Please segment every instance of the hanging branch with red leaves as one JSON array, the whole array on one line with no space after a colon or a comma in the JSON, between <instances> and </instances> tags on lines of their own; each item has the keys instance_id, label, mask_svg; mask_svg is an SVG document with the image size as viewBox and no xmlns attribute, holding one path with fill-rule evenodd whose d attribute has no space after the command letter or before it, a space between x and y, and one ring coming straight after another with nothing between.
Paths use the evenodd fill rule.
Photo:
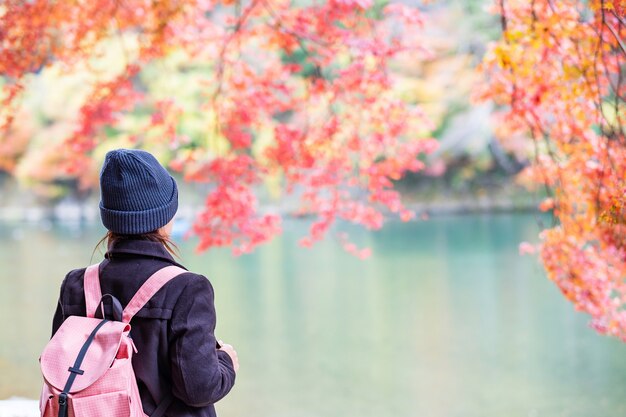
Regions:
<instances>
[{"instance_id":1,"label":"hanging branch with red leaves","mask_svg":"<svg viewBox=\"0 0 626 417\"><path fill-rule=\"evenodd\" d=\"M421 27L422 17L417 9L395 4L380 8L370 0L331 0L298 6L290 1L249 0L145 1L99 0L91 2L9 1L3 5L0 30L5 46L0 51L0 72L4 79L4 99L12 103L31 75L51 66L62 66L68 73L89 63L102 48L123 47L126 66L113 77L95 81L76 118L77 127L61 147L70 175L79 176L86 172L94 151L107 140L111 128L125 132L136 146L149 146L158 134L170 144L172 168L181 172L186 181L208 184L205 204L191 228L199 240L198 250L231 245L236 253L246 253L280 232L280 214L263 211L258 197L265 183L279 184L280 192L296 200L296 213L314 217L309 236L301 241L305 247L322 238L338 218L373 229L383 227L383 212L395 213L404 221L411 219L393 182L424 167L419 157L435 149L436 142L420 133L428 125L417 105L401 101L393 92L394 78L388 64L399 54L410 54L420 60L424 52L408 35ZM181 55L179 68L206 68L197 85L198 104L191 110L174 97L153 97L143 78L146 70ZM129 131L120 120L137 109L153 113L145 127ZM191 114L202 114L204 129L190 139L180 123ZM369 253L340 238L347 250L363 258ZM3 116L9 125L13 110L7 105Z\"/></svg>"},{"instance_id":2,"label":"hanging branch with red leaves","mask_svg":"<svg viewBox=\"0 0 626 417\"><path fill-rule=\"evenodd\" d=\"M522 181L547 187L550 196L539 206L544 210L551 210L558 221L556 226L541 232L540 254L548 275L577 309L591 315L593 328L626 341L626 212L623 208L626 194L626 145L624 131L626 86L624 82L626 22L624 18L624 3L620 1L596 0L590 2L558 0L500 0L494 3L494 12L501 15L503 38L492 45L481 66L489 79L478 94L484 99L490 99L501 105L502 143L523 134L527 136L534 153L534 162L521 176Z\"/></svg>"}]
</instances>

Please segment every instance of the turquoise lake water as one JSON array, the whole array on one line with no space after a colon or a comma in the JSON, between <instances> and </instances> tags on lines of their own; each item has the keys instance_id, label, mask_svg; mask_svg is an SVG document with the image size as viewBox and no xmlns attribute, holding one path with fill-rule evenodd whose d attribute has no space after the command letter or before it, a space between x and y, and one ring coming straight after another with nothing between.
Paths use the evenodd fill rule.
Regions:
<instances>
[{"instance_id":1,"label":"turquoise lake water","mask_svg":"<svg viewBox=\"0 0 626 417\"><path fill-rule=\"evenodd\" d=\"M220 416L291 417L508 417L525 416L609 417L626 415L626 344L597 334L587 326L588 318L575 310L546 278L536 258L517 255L519 241L537 241L538 221L534 215L438 217L425 222L391 223L378 233L350 230L353 240L374 250L371 258L362 262L345 253L331 236L312 249L299 248L295 242L306 233L306 222L288 221L282 236L248 256L233 258L226 249L194 256L192 242L181 242L182 264L209 277L215 289L219 337L236 346L242 363L234 391L217 405ZM16 395L37 398L41 382L36 360L48 337L59 286L67 270L90 264L93 247L104 231L98 227L0 224L0 349L0 399Z\"/></svg>"}]
</instances>

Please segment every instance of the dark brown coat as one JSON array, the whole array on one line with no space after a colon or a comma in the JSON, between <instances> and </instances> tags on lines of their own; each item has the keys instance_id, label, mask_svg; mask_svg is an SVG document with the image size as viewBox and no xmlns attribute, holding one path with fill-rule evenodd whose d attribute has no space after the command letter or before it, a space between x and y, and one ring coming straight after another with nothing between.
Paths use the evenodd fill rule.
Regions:
<instances>
[{"instance_id":1,"label":"dark brown coat","mask_svg":"<svg viewBox=\"0 0 626 417\"><path fill-rule=\"evenodd\" d=\"M165 414L169 417L189 416L198 417L216 417L214 404L228 393L234 384L235 376L232 361L226 352L216 349L216 340L214 334L216 319L213 288L205 276L189 272L180 275L165 285L136 315L131 322L131 336L138 350L133 359L133 365L136 375L144 410L149 416L161 401L171 392L175 398ZM111 247L100 265L100 279L102 294L112 294L125 306L148 277L158 270L169 265L178 265L162 244L144 240L122 240ZM65 318L71 315L86 315L83 281L85 268L69 271L62 284L59 304L53 320L53 335L60 326Z\"/></svg>"}]
</instances>

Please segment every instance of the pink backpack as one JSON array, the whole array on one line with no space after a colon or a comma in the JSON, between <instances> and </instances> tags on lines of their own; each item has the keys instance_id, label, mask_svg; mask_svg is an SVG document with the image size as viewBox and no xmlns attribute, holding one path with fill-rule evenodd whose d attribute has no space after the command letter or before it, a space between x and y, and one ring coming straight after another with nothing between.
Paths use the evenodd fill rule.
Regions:
<instances>
[{"instance_id":1,"label":"pink backpack","mask_svg":"<svg viewBox=\"0 0 626 417\"><path fill-rule=\"evenodd\" d=\"M86 268L84 284L87 317L71 316L67 318L46 346L40 358L40 363L44 381L40 402L41 417L145 417L131 360L136 349L129 335L131 319L160 288L175 277L187 271L177 266L168 266L154 273L140 288L122 312L120 302L108 294L102 297L98 273L99 264ZM103 308L102 298L111 297L114 310L118 310L120 321L95 318L98 307ZM161 417L172 400L171 395L157 407L151 417Z\"/></svg>"}]
</instances>

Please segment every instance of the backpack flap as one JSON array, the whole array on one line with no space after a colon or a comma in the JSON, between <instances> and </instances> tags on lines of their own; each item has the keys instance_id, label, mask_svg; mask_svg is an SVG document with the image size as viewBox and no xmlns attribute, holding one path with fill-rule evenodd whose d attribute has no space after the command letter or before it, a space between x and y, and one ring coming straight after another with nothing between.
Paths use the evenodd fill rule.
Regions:
<instances>
[{"instance_id":1,"label":"backpack flap","mask_svg":"<svg viewBox=\"0 0 626 417\"><path fill-rule=\"evenodd\" d=\"M75 316L71 316L66 319L46 346L40 358L42 374L47 383L62 392L71 375L76 374L68 392L73 393L80 391L90 386L110 368L116 356L123 337L127 335L130 330L130 324L114 321L104 321L100 319Z\"/></svg>"}]
</instances>

